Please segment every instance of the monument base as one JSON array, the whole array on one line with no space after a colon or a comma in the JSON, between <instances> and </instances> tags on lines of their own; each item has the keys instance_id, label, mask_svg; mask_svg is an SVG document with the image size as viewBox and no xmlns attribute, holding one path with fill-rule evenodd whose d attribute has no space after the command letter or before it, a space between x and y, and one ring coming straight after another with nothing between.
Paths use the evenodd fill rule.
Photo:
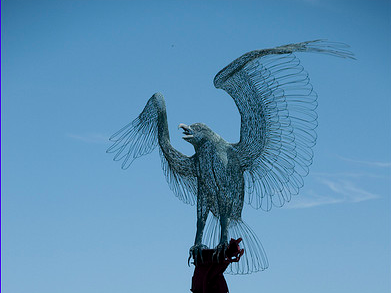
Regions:
<instances>
[{"instance_id":1,"label":"monument base","mask_svg":"<svg viewBox=\"0 0 391 293\"><path fill-rule=\"evenodd\" d=\"M237 240L231 239L227 248L223 251L218 252L216 249L205 249L201 251L202 256L200 255L194 259L195 268L192 280L192 286L191 291L194 293L228 293L228 287L225 279L223 275L224 272L230 263L239 261L245 250L239 248L239 244L242 240L242 238L238 238Z\"/></svg>"}]
</instances>

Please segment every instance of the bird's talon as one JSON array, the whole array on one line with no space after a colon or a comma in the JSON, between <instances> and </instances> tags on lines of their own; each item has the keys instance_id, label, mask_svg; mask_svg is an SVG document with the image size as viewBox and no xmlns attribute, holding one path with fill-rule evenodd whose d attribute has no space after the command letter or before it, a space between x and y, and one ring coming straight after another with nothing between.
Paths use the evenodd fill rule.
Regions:
<instances>
[{"instance_id":1,"label":"bird's talon","mask_svg":"<svg viewBox=\"0 0 391 293\"><path fill-rule=\"evenodd\" d=\"M200 259L203 263L202 250L209 248L205 245L201 244L196 244L189 249L189 253L188 264L190 267L190 259L193 258L195 264L199 256Z\"/></svg>"},{"instance_id":2,"label":"bird's talon","mask_svg":"<svg viewBox=\"0 0 391 293\"><path fill-rule=\"evenodd\" d=\"M215 252L213 253L213 257L217 257L215 258L220 259L220 256L222 252L223 254L223 259L227 258L226 257L226 251L228 247L228 242L222 242L224 243L220 243L215 249Z\"/></svg>"}]
</instances>

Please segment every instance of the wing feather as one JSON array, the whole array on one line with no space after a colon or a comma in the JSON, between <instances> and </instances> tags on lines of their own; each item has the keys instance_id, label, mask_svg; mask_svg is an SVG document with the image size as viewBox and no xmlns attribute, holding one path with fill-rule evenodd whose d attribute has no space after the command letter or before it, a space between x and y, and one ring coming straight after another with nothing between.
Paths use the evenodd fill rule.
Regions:
<instances>
[{"instance_id":1,"label":"wing feather","mask_svg":"<svg viewBox=\"0 0 391 293\"><path fill-rule=\"evenodd\" d=\"M246 188L246 202L257 208L268 210L273 206L281 206L291 199L291 194L296 194L303 185L303 177L307 175L313 158L313 153L312 149L316 142L317 115L315 111L317 104L317 94L314 92L308 75L293 52L313 52L354 59L352 53L348 51L345 44L328 42L323 40L317 40L302 43L285 45L272 49L258 50L247 53L235 60L218 73L214 80L215 87L225 90L233 98L238 108L241 118L240 142L233 144L238 153L244 172Z\"/></svg>"},{"instance_id":2,"label":"wing feather","mask_svg":"<svg viewBox=\"0 0 391 293\"><path fill-rule=\"evenodd\" d=\"M107 153L115 153L114 160L117 161L123 161L121 165L122 169L127 169L135 159L150 153L155 149L158 144L158 110L154 107L152 98L151 98L139 116L130 123L121 128L121 129L112 135L109 139L113 144L107 149Z\"/></svg>"},{"instance_id":3,"label":"wing feather","mask_svg":"<svg viewBox=\"0 0 391 293\"><path fill-rule=\"evenodd\" d=\"M122 161L122 168L127 169L135 159L150 153L159 145L159 150L163 171L170 188L179 199L186 203L194 205L197 192L197 183L193 168L193 159L181 153L172 147L170 142L164 98L161 94L157 93L150 98L140 115L130 123L126 125L110 137L110 141L114 142L112 146L108 148L107 152L115 154L114 161Z\"/></svg>"}]
</instances>

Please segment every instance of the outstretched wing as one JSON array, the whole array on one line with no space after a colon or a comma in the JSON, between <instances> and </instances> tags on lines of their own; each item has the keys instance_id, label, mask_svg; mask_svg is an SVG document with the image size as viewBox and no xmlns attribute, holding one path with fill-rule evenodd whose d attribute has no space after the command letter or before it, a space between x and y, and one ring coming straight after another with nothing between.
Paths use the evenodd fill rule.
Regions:
<instances>
[{"instance_id":1,"label":"outstretched wing","mask_svg":"<svg viewBox=\"0 0 391 293\"><path fill-rule=\"evenodd\" d=\"M109 153L115 153L114 161L122 161L122 168L127 169L136 158L151 152L159 145L159 149L162 163L162 167L170 187L177 197L186 203L194 205L195 201L195 197L197 193L197 182L194 173L194 169L193 158L185 155L173 148L170 142L167 119L165 102L163 96L159 93L155 93L148 101L143 111L137 118L110 137L113 144L107 151Z\"/></svg>"},{"instance_id":2,"label":"outstretched wing","mask_svg":"<svg viewBox=\"0 0 391 293\"><path fill-rule=\"evenodd\" d=\"M254 207L270 210L273 205L282 206L285 202L290 200L292 194L297 194L299 189L303 186L303 177L308 174L308 167L312 163L313 153L312 148L315 144L316 138L317 115L315 111L317 104L317 96L312 87L308 75L293 52L313 52L354 59L352 53L348 51L346 44L327 42L323 40L317 40L306 42L286 45L270 49L252 51L243 55L221 70L214 78L214 87L224 89L234 100L239 110L241 117L240 141L233 145L237 150L243 167L246 185L246 201Z\"/></svg>"}]
</instances>

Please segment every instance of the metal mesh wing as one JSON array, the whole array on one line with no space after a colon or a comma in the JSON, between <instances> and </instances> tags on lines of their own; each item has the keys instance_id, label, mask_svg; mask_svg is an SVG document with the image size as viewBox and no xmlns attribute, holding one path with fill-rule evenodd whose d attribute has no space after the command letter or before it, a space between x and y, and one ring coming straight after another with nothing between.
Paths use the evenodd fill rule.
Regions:
<instances>
[{"instance_id":1,"label":"metal mesh wing","mask_svg":"<svg viewBox=\"0 0 391 293\"><path fill-rule=\"evenodd\" d=\"M346 45L339 43L332 43L321 40L287 45L270 49L252 51L243 55L231 63L217 74L214 80L215 87L223 89L234 99L241 116L240 142L232 145L237 149L244 172L246 188L246 202L258 209L270 210L272 206L281 206L290 199L292 194L297 194L299 189L303 186L303 177L308 174L308 167L312 163L313 153L312 148L315 144L316 138L317 115L315 111L317 104L317 96L310 83L308 75L293 52L310 52L323 53L346 58L353 58L353 54L346 50Z\"/></svg>"},{"instance_id":2,"label":"metal mesh wing","mask_svg":"<svg viewBox=\"0 0 391 293\"><path fill-rule=\"evenodd\" d=\"M196 178L193 173L193 159L181 153L172 147L169 136L165 103L163 96L158 93L152 96L139 116L110 137L110 141L114 143L106 152L115 154L114 161L122 161L122 168L127 169L136 158L151 153L159 144L159 149L162 163L162 167L168 183L171 189L180 200L193 205L195 201L197 186Z\"/></svg>"}]
</instances>

